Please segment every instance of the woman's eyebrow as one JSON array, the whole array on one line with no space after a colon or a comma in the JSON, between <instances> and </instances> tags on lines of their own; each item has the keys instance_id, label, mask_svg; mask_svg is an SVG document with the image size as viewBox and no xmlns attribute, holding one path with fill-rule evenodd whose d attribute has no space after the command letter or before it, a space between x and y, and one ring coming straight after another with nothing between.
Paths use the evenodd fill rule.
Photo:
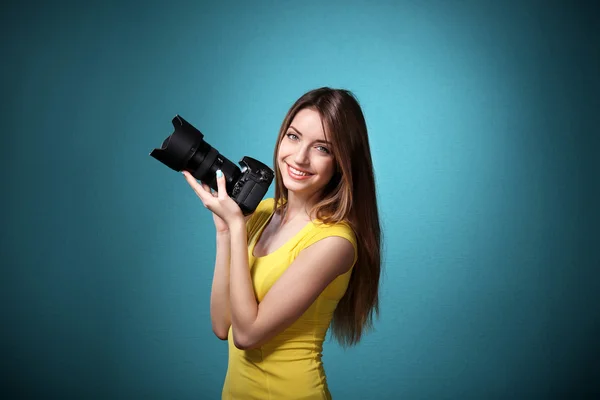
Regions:
<instances>
[{"instance_id":1,"label":"woman's eyebrow","mask_svg":"<svg viewBox=\"0 0 600 400\"><path fill-rule=\"evenodd\" d=\"M294 130L295 132L301 136L303 136L303 134L297 129L291 125L290 124L290 128ZM315 142L319 142L324 143L328 145L330 145L332 144L328 141L324 139L320 140L316 140Z\"/></svg>"}]
</instances>

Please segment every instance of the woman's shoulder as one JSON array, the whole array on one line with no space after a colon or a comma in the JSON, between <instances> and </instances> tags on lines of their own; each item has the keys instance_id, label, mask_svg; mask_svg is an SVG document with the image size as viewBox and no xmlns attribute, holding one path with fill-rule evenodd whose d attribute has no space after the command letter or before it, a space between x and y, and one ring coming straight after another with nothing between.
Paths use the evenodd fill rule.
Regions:
<instances>
[{"instance_id":1,"label":"woman's shoulder","mask_svg":"<svg viewBox=\"0 0 600 400\"><path fill-rule=\"evenodd\" d=\"M331 237L340 237L349 241L354 249L355 255L355 263L358 255L358 243L356 234L349 222L343 221L332 223L326 223L318 221L313 221L313 227L302 240L302 248L306 248L315 243L323 239Z\"/></svg>"},{"instance_id":2,"label":"woman's shoulder","mask_svg":"<svg viewBox=\"0 0 600 400\"><path fill-rule=\"evenodd\" d=\"M273 208L274 202L274 198L264 198L266 199L261 200L255 211L256 212L268 210L272 210Z\"/></svg>"},{"instance_id":3,"label":"woman's shoulder","mask_svg":"<svg viewBox=\"0 0 600 400\"><path fill-rule=\"evenodd\" d=\"M351 234L355 236L355 233L350 222L345 220L336 222L329 222L329 223L317 220L313 222L317 230L324 232L345 232Z\"/></svg>"},{"instance_id":4,"label":"woman's shoulder","mask_svg":"<svg viewBox=\"0 0 600 400\"><path fill-rule=\"evenodd\" d=\"M348 221L343 221L326 223L318 220L313 222L313 228L306 239L310 242L314 242L327 237L333 236L337 236L345 238L351 242L355 248L357 245L357 237L355 232L351 225Z\"/></svg>"},{"instance_id":5,"label":"woman's shoulder","mask_svg":"<svg viewBox=\"0 0 600 400\"><path fill-rule=\"evenodd\" d=\"M266 198L261 201L258 205L254 212L248 216L246 221L248 229L251 229L254 225L258 224L263 220L269 218L273 211L274 198Z\"/></svg>"}]
</instances>

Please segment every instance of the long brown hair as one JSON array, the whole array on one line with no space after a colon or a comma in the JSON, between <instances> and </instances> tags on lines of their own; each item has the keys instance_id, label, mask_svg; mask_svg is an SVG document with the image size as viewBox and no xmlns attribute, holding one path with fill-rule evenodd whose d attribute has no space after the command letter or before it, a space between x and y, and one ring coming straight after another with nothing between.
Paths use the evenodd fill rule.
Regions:
<instances>
[{"instance_id":1,"label":"long brown hair","mask_svg":"<svg viewBox=\"0 0 600 400\"><path fill-rule=\"evenodd\" d=\"M325 132L331 145L336 167L335 174L323 190L321 198L311 211L321 222L328 223L348 222L357 237L358 257L345 294L339 302L333 316L331 327L334 338L344 347L356 345L360 340L364 330L373 329L373 315L379 317L379 285L381 270L381 244L382 236L377 203L376 188L366 122L358 101L350 91L325 87L307 92L294 103L286 115L279 132L273 162L275 173L275 192L274 199L277 206L277 212L281 212L288 195L288 191L283 184L282 175L277 163L278 148L293 119L300 110L307 108L315 109L320 114Z\"/></svg>"}]
</instances>

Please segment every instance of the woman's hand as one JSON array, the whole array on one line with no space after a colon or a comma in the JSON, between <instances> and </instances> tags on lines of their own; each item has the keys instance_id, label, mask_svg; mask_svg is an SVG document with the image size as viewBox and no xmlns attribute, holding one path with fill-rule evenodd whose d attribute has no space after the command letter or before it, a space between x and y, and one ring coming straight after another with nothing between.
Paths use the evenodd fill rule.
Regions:
<instances>
[{"instance_id":1,"label":"woman's hand","mask_svg":"<svg viewBox=\"0 0 600 400\"><path fill-rule=\"evenodd\" d=\"M220 234L228 231L230 226L235 223L244 223L244 217L239 205L228 196L226 189L226 184L225 177L217 170L217 192L211 194L211 189L204 183L200 184L188 171L182 171L188 183L196 193L203 203L205 207L212 211L216 229Z\"/></svg>"},{"instance_id":2,"label":"woman's hand","mask_svg":"<svg viewBox=\"0 0 600 400\"><path fill-rule=\"evenodd\" d=\"M229 228L225 221L216 214L213 212L212 214L217 234L225 233L229 233ZM212 193L213 197L217 197L217 192L212 191L212 190L207 184L203 183L201 185L208 193Z\"/></svg>"}]
</instances>

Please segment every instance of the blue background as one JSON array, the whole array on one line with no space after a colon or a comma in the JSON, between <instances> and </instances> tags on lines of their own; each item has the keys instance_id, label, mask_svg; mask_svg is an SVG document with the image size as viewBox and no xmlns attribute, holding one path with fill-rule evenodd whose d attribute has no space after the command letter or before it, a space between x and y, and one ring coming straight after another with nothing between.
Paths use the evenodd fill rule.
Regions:
<instances>
[{"instance_id":1,"label":"blue background","mask_svg":"<svg viewBox=\"0 0 600 400\"><path fill-rule=\"evenodd\" d=\"M227 345L211 333L209 303L215 243L212 219L183 177L147 155L172 131L171 119L178 113L204 132L206 141L235 163L247 154L271 165L277 131L288 108L304 92L323 85L354 90L366 114L375 166L385 242L380 321L358 347L344 351L334 342L325 343L324 361L332 393L336 399L529 399L600 394L600 308L598 280L598 171L599 15L592 2L399 1L395 2L151 2L105 2L4 5L2 9L1 148L2 390L11 397L111 399L219 399L227 362Z\"/></svg>"}]
</instances>

